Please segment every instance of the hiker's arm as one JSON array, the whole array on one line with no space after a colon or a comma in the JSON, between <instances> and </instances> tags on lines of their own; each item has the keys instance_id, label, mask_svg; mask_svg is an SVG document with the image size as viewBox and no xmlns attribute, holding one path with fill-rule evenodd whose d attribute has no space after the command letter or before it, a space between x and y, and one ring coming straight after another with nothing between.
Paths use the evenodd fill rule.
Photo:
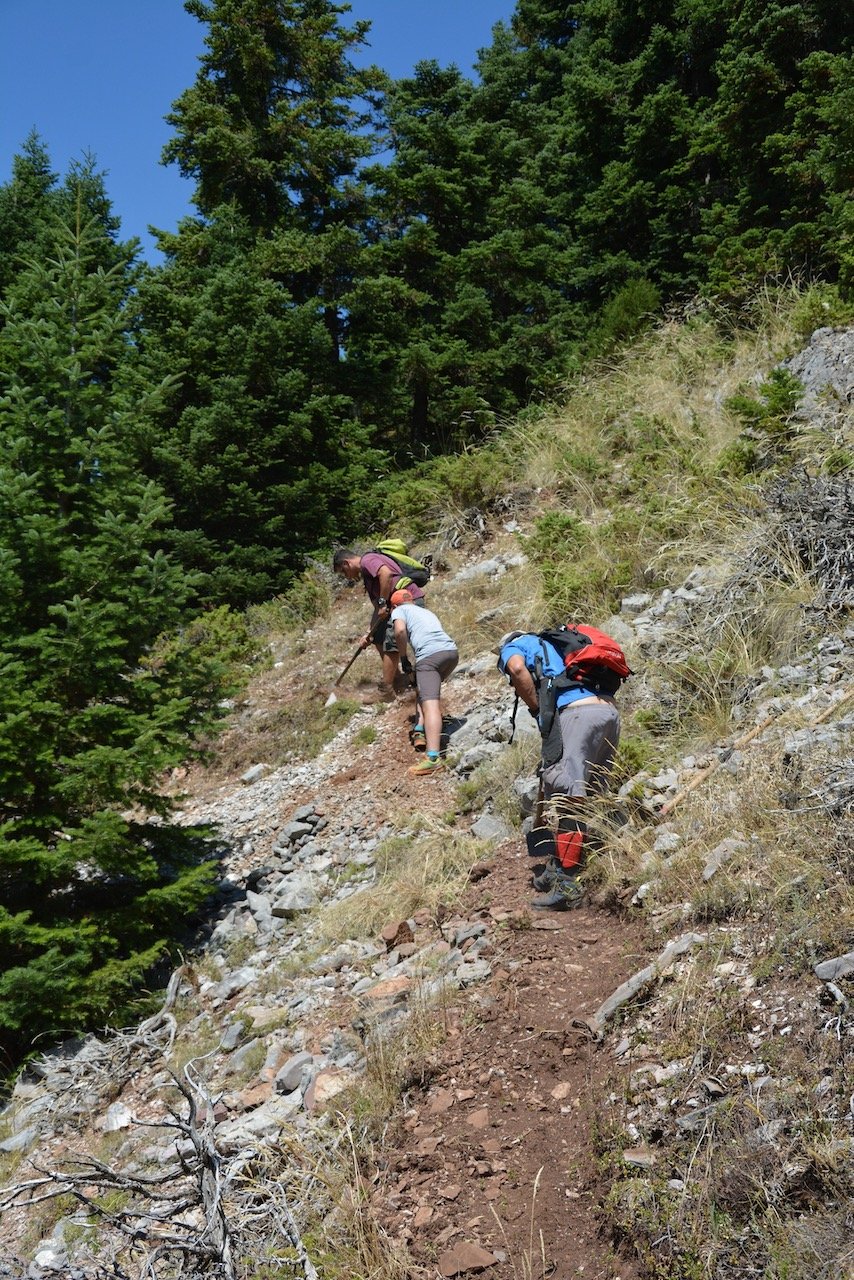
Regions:
<instances>
[{"instance_id":1,"label":"hiker's arm","mask_svg":"<svg viewBox=\"0 0 854 1280\"><path fill-rule=\"evenodd\" d=\"M394 590L396 578L392 571L385 565L381 565L378 571L377 575L380 591L380 597L389 601Z\"/></svg>"},{"instance_id":2,"label":"hiker's arm","mask_svg":"<svg viewBox=\"0 0 854 1280\"><path fill-rule=\"evenodd\" d=\"M382 623L388 618L388 611L378 610L375 606L369 630L360 640L360 648L365 649L372 644L381 647L381 640L384 630Z\"/></svg>"},{"instance_id":3,"label":"hiker's arm","mask_svg":"<svg viewBox=\"0 0 854 1280\"><path fill-rule=\"evenodd\" d=\"M390 598L394 590L395 579L392 571L383 565L379 569L376 578L379 585L379 600L374 606L370 631L372 632L380 620L386 620L390 615ZM366 639L366 643L370 643L370 634Z\"/></svg>"},{"instance_id":4,"label":"hiker's arm","mask_svg":"<svg viewBox=\"0 0 854 1280\"><path fill-rule=\"evenodd\" d=\"M405 621L401 618L394 619L394 633L397 649L402 658L406 656L407 650L408 634Z\"/></svg>"},{"instance_id":5,"label":"hiker's arm","mask_svg":"<svg viewBox=\"0 0 854 1280\"><path fill-rule=\"evenodd\" d=\"M532 712L537 713L539 706L536 688L532 677L526 666L523 658L518 654L514 654L507 661L505 669L512 686L521 699Z\"/></svg>"}]
</instances>

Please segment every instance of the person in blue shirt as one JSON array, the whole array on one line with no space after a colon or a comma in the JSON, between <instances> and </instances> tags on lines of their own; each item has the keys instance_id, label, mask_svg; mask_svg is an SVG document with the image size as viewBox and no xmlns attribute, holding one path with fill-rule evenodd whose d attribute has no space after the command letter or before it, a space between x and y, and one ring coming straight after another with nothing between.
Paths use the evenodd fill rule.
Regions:
<instances>
[{"instance_id":1,"label":"person in blue shirt","mask_svg":"<svg viewBox=\"0 0 854 1280\"><path fill-rule=\"evenodd\" d=\"M613 696L600 694L580 685L557 692L555 713L559 727L553 740L558 745L543 762L541 773L544 799L558 816L556 830L537 831L537 846L547 857L546 865L532 882L542 895L533 899L533 907L544 910L564 910L580 904L584 894L578 878L584 865L587 828L583 818L586 797L605 791L620 737L620 718ZM509 632L500 640L498 666L533 716L540 719L540 691L545 679L564 675L565 667L560 653L548 642L535 633Z\"/></svg>"}]
</instances>

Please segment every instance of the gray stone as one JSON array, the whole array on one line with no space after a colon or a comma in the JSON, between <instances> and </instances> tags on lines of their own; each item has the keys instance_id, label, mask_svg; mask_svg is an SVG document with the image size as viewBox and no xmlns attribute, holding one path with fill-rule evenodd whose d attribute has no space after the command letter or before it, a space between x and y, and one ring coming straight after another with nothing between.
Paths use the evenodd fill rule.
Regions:
<instances>
[{"instance_id":1,"label":"gray stone","mask_svg":"<svg viewBox=\"0 0 854 1280\"><path fill-rule=\"evenodd\" d=\"M473 961L467 961L457 967L454 974L456 982L463 987L485 980L492 974L491 964L484 960L477 960Z\"/></svg>"},{"instance_id":2,"label":"gray stone","mask_svg":"<svg viewBox=\"0 0 854 1280\"><path fill-rule=\"evenodd\" d=\"M230 1023L226 1028L222 1036L219 1047L222 1052L231 1052L239 1042L243 1035L245 1024L243 1021L237 1020Z\"/></svg>"},{"instance_id":3,"label":"gray stone","mask_svg":"<svg viewBox=\"0 0 854 1280\"><path fill-rule=\"evenodd\" d=\"M239 1072L243 1070L250 1058L256 1054L260 1043L259 1037L253 1037L235 1051L230 1060L229 1067L232 1072Z\"/></svg>"},{"instance_id":4,"label":"gray stone","mask_svg":"<svg viewBox=\"0 0 854 1280\"><path fill-rule=\"evenodd\" d=\"M838 957L818 963L814 967L814 971L819 980L831 982L850 976L854 971L854 952L850 952Z\"/></svg>"},{"instance_id":5,"label":"gray stone","mask_svg":"<svg viewBox=\"0 0 854 1280\"><path fill-rule=\"evenodd\" d=\"M258 970L250 966L244 966L224 976L220 983L213 988L213 996L222 1000L226 1000L247 986L255 982L258 976Z\"/></svg>"},{"instance_id":6,"label":"gray stone","mask_svg":"<svg viewBox=\"0 0 854 1280\"><path fill-rule=\"evenodd\" d=\"M313 1054L304 1051L294 1055L287 1060L275 1076L275 1087L278 1093L289 1094L300 1088L306 1067L313 1063Z\"/></svg>"},{"instance_id":7,"label":"gray stone","mask_svg":"<svg viewBox=\"0 0 854 1280\"><path fill-rule=\"evenodd\" d=\"M537 776L517 778L514 782L513 787L514 792L519 798L521 814L530 815L533 811L537 799L539 788L539 781Z\"/></svg>"},{"instance_id":8,"label":"gray stone","mask_svg":"<svg viewBox=\"0 0 854 1280\"><path fill-rule=\"evenodd\" d=\"M463 774L471 772L480 765L492 757L501 749L498 744L484 743L465 752L456 765L456 771Z\"/></svg>"},{"instance_id":9,"label":"gray stone","mask_svg":"<svg viewBox=\"0 0 854 1280\"><path fill-rule=\"evenodd\" d=\"M507 717L500 722L500 740L509 741L512 732L515 741L531 738L539 739L541 736L539 724L536 718L531 715L528 709L520 702L515 724L515 729L511 724L512 710L508 713Z\"/></svg>"},{"instance_id":10,"label":"gray stone","mask_svg":"<svg viewBox=\"0 0 854 1280\"><path fill-rule=\"evenodd\" d=\"M314 884L314 879L309 873L300 871L292 874L277 891L272 907L273 916L284 917L311 910L317 905L319 900Z\"/></svg>"},{"instance_id":11,"label":"gray stone","mask_svg":"<svg viewBox=\"0 0 854 1280\"><path fill-rule=\"evenodd\" d=\"M464 942L471 938L478 938L486 932L486 924L482 921L471 922L460 927L455 934L454 943L455 947L461 947Z\"/></svg>"},{"instance_id":12,"label":"gray stone","mask_svg":"<svg viewBox=\"0 0 854 1280\"><path fill-rule=\"evenodd\" d=\"M259 763L246 770L240 777L240 781L245 785L250 785L265 775L269 770L269 765L263 763Z\"/></svg>"},{"instance_id":13,"label":"gray stone","mask_svg":"<svg viewBox=\"0 0 854 1280\"><path fill-rule=\"evenodd\" d=\"M506 571L505 562L501 557L494 557L465 567L457 572L449 585L453 585L474 580L480 577L490 577L499 576Z\"/></svg>"},{"instance_id":14,"label":"gray stone","mask_svg":"<svg viewBox=\"0 0 854 1280\"><path fill-rule=\"evenodd\" d=\"M272 905L270 899L266 895L248 890L246 899L250 912L261 930L267 930L271 927L272 917Z\"/></svg>"},{"instance_id":15,"label":"gray stone","mask_svg":"<svg viewBox=\"0 0 854 1280\"><path fill-rule=\"evenodd\" d=\"M295 843L300 837L312 835L314 830L313 826L309 823L301 821L293 820L286 825L278 834L276 838L278 843L285 845Z\"/></svg>"},{"instance_id":16,"label":"gray stone","mask_svg":"<svg viewBox=\"0 0 854 1280\"><path fill-rule=\"evenodd\" d=\"M28 1150L37 1140L39 1136L39 1128L32 1126L21 1130L0 1142L0 1152L9 1153Z\"/></svg>"},{"instance_id":17,"label":"gray stone","mask_svg":"<svg viewBox=\"0 0 854 1280\"><path fill-rule=\"evenodd\" d=\"M13 1127L16 1131L34 1123L41 1125L49 1121L57 1105L57 1098L48 1092L42 1096L36 1096L22 1106L18 1107L13 1116ZM68 1087L61 1084L59 1088Z\"/></svg>"},{"instance_id":18,"label":"gray stone","mask_svg":"<svg viewBox=\"0 0 854 1280\"><path fill-rule=\"evenodd\" d=\"M344 943L340 945L333 951L320 956L310 963L309 968L311 972L320 974L337 972L345 966L354 964L359 957L359 953L353 945Z\"/></svg>"},{"instance_id":19,"label":"gray stone","mask_svg":"<svg viewBox=\"0 0 854 1280\"><path fill-rule=\"evenodd\" d=\"M620 612L625 615L631 616L635 616L641 613L645 610L652 604L653 600L651 595L643 593L626 597L621 600Z\"/></svg>"},{"instance_id":20,"label":"gray stone","mask_svg":"<svg viewBox=\"0 0 854 1280\"><path fill-rule=\"evenodd\" d=\"M504 820L488 813L482 813L471 826L471 834L481 840L496 841L505 839L513 834L512 830Z\"/></svg>"},{"instance_id":21,"label":"gray stone","mask_svg":"<svg viewBox=\"0 0 854 1280\"><path fill-rule=\"evenodd\" d=\"M737 853L748 848L747 842L742 838L735 836L726 839L719 843L708 857L702 873L702 881L708 881Z\"/></svg>"},{"instance_id":22,"label":"gray stone","mask_svg":"<svg viewBox=\"0 0 854 1280\"><path fill-rule=\"evenodd\" d=\"M12 1098L16 1100L25 1101L34 1100L45 1096L44 1086L28 1080L22 1075L18 1077L12 1092Z\"/></svg>"},{"instance_id":23,"label":"gray stone","mask_svg":"<svg viewBox=\"0 0 854 1280\"><path fill-rule=\"evenodd\" d=\"M41 1277L44 1273L69 1276L67 1254L65 1248L60 1244L52 1240L44 1240L39 1243L33 1255L33 1266L29 1267L28 1275L34 1278Z\"/></svg>"},{"instance_id":24,"label":"gray stone","mask_svg":"<svg viewBox=\"0 0 854 1280\"><path fill-rule=\"evenodd\" d=\"M810 419L810 424L829 431L844 421L850 413L851 388L854 381L854 329L838 330L825 326L814 331L807 347L783 363L804 384L804 395L798 406L798 416Z\"/></svg>"},{"instance_id":25,"label":"gray stone","mask_svg":"<svg viewBox=\"0 0 854 1280\"><path fill-rule=\"evenodd\" d=\"M308 804L298 808L294 813L292 819L293 821L302 823L309 822L314 826L313 820L315 815L315 808L313 804Z\"/></svg>"},{"instance_id":26,"label":"gray stone","mask_svg":"<svg viewBox=\"0 0 854 1280\"><path fill-rule=\"evenodd\" d=\"M130 1127L132 1123L132 1114L130 1108L120 1102L113 1102L108 1108L101 1126L104 1132L115 1132Z\"/></svg>"},{"instance_id":27,"label":"gray stone","mask_svg":"<svg viewBox=\"0 0 854 1280\"><path fill-rule=\"evenodd\" d=\"M465 673L472 677L494 671L496 667L496 660L495 656L490 654L476 659L466 665Z\"/></svg>"},{"instance_id":28,"label":"gray stone","mask_svg":"<svg viewBox=\"0 0 854 1280\"><path fill-rule=\"evenodd\" d=\"M495 707L491 705L486 708L482 707L470 709L463 723L458 725L449 736L449 743L455 752L463 752L480 745L484 739L486 729L495 722L496 716Z\"/></svg>"},{"instance_id":29,"label":"gray stone","mask_svg":"<svg viewBox=\"0 0 854 1280\"><path fill-rule=\"evenodd\" d=\"M275 1138L287 1122L302 1108L302 1093L297 1089L290 1094L275 1096L251 1112L222 1122L216 1128L217 1140L226 1148L237 1148L256 1139Z\"/></svg>"},{"instance_id":30,"label":"gray stone","mask_svg":"<svg viewBox=\"0 0 854 1280\"><path fill-rule=\"evenodd\" d=\"M678 833L665 830L661 830L657 836L653 846L653 852L666 855L674 852L682 842L682 837Z\"/></svg>"}]
</instances>

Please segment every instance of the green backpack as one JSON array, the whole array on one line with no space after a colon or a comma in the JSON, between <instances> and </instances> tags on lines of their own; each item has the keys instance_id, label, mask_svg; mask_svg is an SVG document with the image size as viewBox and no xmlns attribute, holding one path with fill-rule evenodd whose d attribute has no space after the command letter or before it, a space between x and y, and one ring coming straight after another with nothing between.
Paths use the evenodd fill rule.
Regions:
<instances>
[{"instance_id":1,"label":"green backpack","mask_svg":"<svg viewBox=\"0 0 854 1280\"><path fill-rule=\"evenodd\" d=\"M387 538L377 544L374 549L375 553L382 554L393 560L401 570L401 576L394 584L396 590L403 589L410 584L414 584L421 588L425 587L430 580L432 557L426 556L423 562L408 555L406 545L401 539Z\"/></svg>"}]
</instances>

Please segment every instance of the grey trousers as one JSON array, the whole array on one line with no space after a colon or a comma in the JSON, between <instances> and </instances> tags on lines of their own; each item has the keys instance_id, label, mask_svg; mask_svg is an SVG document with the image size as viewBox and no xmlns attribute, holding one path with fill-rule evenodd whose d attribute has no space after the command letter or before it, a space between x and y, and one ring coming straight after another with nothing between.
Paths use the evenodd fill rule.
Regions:
<instances>
[{"instance_id":1,"label":"grey trousers","mask_svg":"<svg viewBox=\"0 0 854 1280\"><path fill-rule=\"evenodd\" d=\"M580 798L605 791L620 737L620 718L615 704L604 701L569 703L558 712L563 748L561 760L543 771L544 796L547 800L556 794Z\"/></svg>"}]
</instances>

